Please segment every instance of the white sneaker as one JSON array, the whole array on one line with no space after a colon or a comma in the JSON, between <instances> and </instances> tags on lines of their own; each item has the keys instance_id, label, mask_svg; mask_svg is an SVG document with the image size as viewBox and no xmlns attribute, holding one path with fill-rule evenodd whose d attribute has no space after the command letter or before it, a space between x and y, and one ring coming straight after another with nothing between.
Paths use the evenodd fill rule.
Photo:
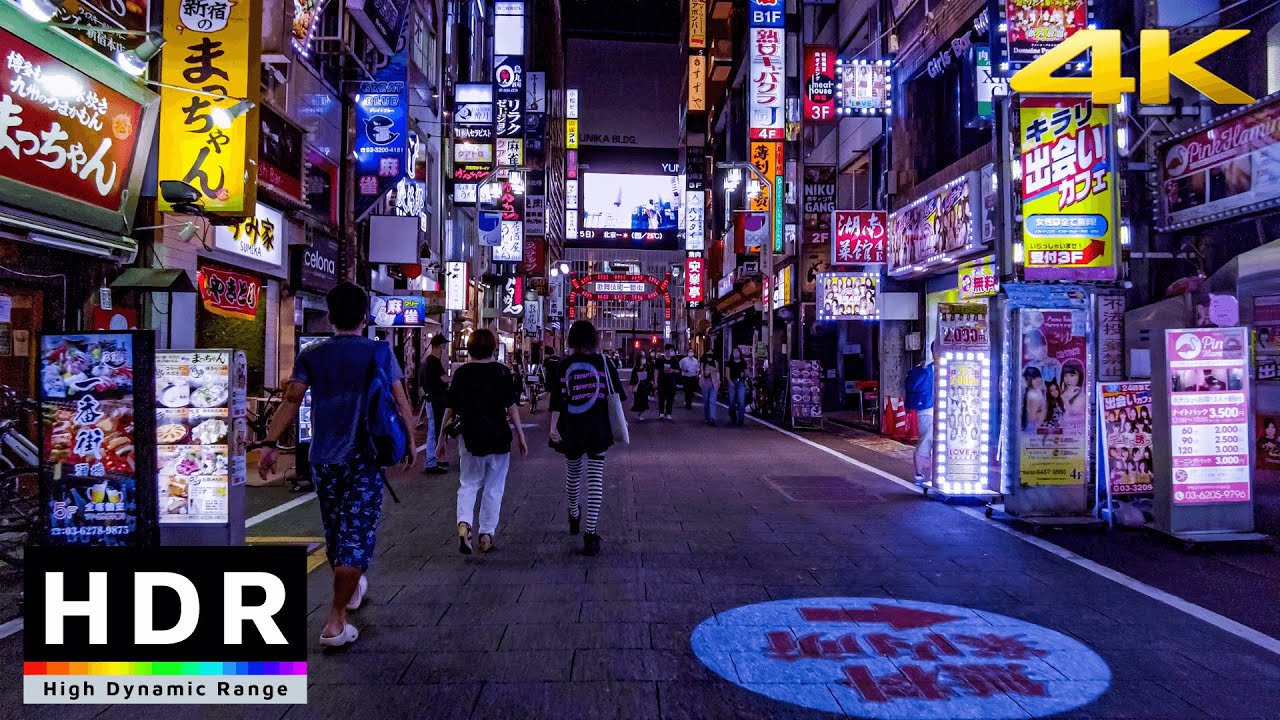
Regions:
<instances>
[{"instance_id":1,"label":"white sneaker","mask_svg":"<svg viewBox=\"0 0 1280 720\"><path fill-rule=\"evenodd\" d=\"M362 575L359 579L358 586L351 599L346 606L348 610L355 610L360 608L367 592L369 583L366 576Z\"/></svg>"},{"instance_id":2,"label":"white sneaker","mask_svg":"<svg viewBox=\"0 0 1280 720\"><path fill-rule=\"evenodd\" d=\"M359 635L358 630L352 625L348 623L344 627L343 631L339 635L332 637L326 636L322 634L319 639L319 644L324 647L330 647L332 648L341 647L355 642Z\"/></svg>"}]
</instances>

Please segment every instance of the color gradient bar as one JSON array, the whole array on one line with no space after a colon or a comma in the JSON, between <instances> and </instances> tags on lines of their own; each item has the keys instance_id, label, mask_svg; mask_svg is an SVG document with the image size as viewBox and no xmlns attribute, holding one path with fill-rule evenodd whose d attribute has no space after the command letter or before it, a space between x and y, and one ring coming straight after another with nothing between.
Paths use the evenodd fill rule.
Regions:
<instances>
[{"instance_id":1,"label":"color gradient bar","mask_svg":"<svg viewBox=\"0 0 1280 720\"><path fill-rule=\"evenodd\" d=\"M24 675L127 676L181 676L242 675L258 676L269 675L307 675L307 662L184 662L24 662Z\"/></svg>"}]
</instances>

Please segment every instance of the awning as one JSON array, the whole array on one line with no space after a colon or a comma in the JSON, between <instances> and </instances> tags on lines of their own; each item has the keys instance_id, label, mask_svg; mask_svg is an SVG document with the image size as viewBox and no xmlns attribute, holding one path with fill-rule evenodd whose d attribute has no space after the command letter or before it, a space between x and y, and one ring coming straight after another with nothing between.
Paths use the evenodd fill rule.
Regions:
<instances>
[{"instance_id":1,"label":"awning","mask_svg":"<svg viewBox=\"0 0 1280 720\"><path fill-rule=\"evenodd\" d=\"M160 268L129 268L109 284L112 289L130 289L163 292L194 293L196 288L187 272L182 269Z\"/></svg>"},{"instance_id":2,"label":"awning","mask_svg":"<svg viewBox=\"0 0 1280 720\"><path fill-rule=\"evenodd\" d=\"M131 264L137 257L137 241L130 237L117 235L85 226L61 222L53 218L38 216L10 206L0 205L0 225L9 226L19 231L12 234L15 239L67 251L80 253L113 260L122 264Z\"/></svg>"}]
</instances>

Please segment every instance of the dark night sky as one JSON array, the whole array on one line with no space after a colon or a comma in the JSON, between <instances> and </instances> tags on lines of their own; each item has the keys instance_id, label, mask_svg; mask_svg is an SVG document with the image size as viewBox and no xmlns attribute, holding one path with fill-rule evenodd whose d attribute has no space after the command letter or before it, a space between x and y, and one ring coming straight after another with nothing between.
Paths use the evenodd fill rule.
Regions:
<instances>
[{"instance_id":1,"label":"dark night sky","mask_svg":"<svg viewBox=\"0 0 1280 720\"><path fill-rule=\"evenodd\" d=\"M680 0L563 0L565 31L571 37L588 37L606 39L659 42L674 42L678 40L682 15Z\"/></svg>"}]
</instances>

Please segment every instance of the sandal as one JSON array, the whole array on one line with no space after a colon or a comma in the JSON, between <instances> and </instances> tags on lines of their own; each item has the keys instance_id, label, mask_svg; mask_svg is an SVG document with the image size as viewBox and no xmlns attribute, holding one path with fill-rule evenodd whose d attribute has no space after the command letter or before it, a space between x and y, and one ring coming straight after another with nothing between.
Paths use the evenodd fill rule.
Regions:
<instances>
[{"instance_id":1,"label":"sandal","mask_svg":"<svg viewBox=\"0 0 1280 720\"><path fill-rule=\"evenodd\" d=\"M352 625L348 623L344 625L343 631L336 636L326 636L322 634L319 639L319 643L322 647L331 648L343 647L356 641L359 636L358 630Z\"/></svg>"},{"instance_id":2,"label":"sandal","mask_svg":"<svg viewBox=\"0 0 1280 720\"><path fill-rule=\"evenodd\" d=\"M483 553L488 553L494 549L493 538L491 534L487 533L484 533L479 536L479 550Z\"/></svg>"},{"instance_id":3,"label":"sandal","mask_svg":"<svg viewBox=\"0 0 1280 720\"><path fill-rule=\"evenodd\" d=\"M458 523L459 553L466 555L472 554L470 526L464 522Z\"/></svg>"}]
</instances>

